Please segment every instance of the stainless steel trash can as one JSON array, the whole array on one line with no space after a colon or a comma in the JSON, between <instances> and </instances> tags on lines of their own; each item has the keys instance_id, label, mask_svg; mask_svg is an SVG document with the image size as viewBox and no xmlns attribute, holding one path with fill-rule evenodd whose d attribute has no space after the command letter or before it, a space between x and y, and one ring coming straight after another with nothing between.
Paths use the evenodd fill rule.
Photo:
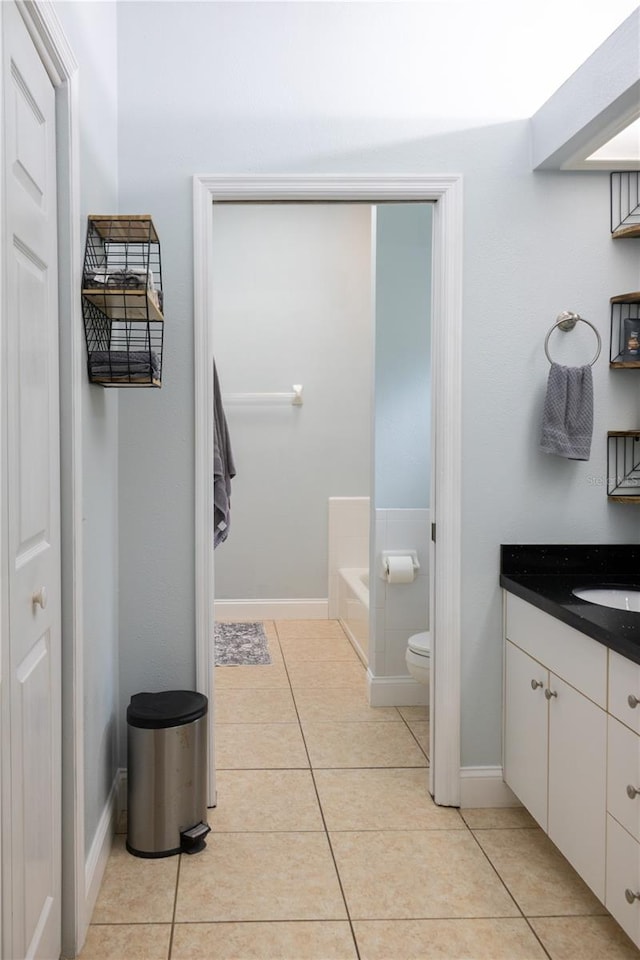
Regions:
<instances>
[{"instance_id":1,"label":"stainless steel trash can","mask_svg":"<svg viewBox=\"0 0 640 960\"><path fill-rule=\"evenodd\" d=\"M155 693L139 693L132 696L127 711L128 749L128 802L127 849L132 855L148 858L166 857L183 852L194 853L203 848L208 831L206 797L207 745L207 697L194 691L173 690Z\"/></svg>"}]
</instances>

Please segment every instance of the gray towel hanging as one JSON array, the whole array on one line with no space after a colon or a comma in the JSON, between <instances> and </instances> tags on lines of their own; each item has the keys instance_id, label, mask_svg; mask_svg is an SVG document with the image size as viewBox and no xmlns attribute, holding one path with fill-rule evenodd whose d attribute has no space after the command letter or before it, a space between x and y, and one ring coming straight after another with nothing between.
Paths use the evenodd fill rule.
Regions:
<instances>
[{"instance_id":1,"label":"gray towel hanging","mask_svg":"<svg viewBox=\"0 0 640 960\"><path fill-rule=\"evenodd\" d=\"M549 374L543 414L541 436L539 448L542 452L549 453L575 460L589 460L593 428L593 383L591 366L567 367L552 362Z\"/></svg>"}]
</instances>

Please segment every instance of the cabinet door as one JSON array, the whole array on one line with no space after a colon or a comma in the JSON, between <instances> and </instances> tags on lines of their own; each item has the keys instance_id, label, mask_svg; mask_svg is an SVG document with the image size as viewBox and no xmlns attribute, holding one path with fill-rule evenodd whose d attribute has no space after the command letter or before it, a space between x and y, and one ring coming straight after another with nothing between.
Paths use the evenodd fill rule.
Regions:
<instances>
[{"instance_id":1,"label":"cabinet door","mask_svg":"<svg viewBox=\"0 0 640 960\"><path fill-rule=\"evenodd\" d=\"M605 712L562 680L551 674L549 688L549 788L548 833L550 838L594 892L599 899L604 900L605 890L606 794L606 761L607 725Z\"/></svg>"},{"instance_id":2,"label":"cabinet door","mask_svg":"<svg viewBox=\"0 0 640 960\"><path fill-rule=\"evenodd\" d=\"M505 646L505 730L504 771L505 781L543 829L547 829L547 709L544 691L548 687L549 673L539 663L508 641Z\"/></svg>"},{"instance_id":3,"label":"cabinet door","mask_svg":"<svg viewBox=\"0 0 640 960\"><path fill-rule=\"evenodd\" d=\"M640 945L640 850L638 845L633 839L617 822L614 818L608 815L607 820L607 876L605 905L612 915L636 944Z\"/></svg>"}]
</instances>

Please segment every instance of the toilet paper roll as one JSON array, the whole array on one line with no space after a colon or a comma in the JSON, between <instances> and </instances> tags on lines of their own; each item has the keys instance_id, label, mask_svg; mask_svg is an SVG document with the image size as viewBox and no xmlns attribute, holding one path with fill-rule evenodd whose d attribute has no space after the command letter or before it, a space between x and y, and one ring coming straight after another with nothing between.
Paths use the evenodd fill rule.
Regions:
<instances>
[{"instance_id":1,"label":"toilet paper roll","mask_svg":"<svg viewBox=\"0 0 640 960\"><path fill-rule=\"evenodd\" d=\"M409 556L398 556L387 558L387 581L392 584L399 583L408 583L413 581L415 575L412 558Z\"/></svg>"}]
</instances>

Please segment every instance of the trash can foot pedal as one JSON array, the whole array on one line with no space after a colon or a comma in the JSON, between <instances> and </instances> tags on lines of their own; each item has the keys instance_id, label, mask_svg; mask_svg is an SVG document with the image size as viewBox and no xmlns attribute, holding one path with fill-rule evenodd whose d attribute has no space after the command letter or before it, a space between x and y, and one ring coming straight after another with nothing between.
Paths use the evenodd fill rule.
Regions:
<instances>
[{"instance_id":1,"label":"trash can foot pedal","mask_svg":"<svg viewBox=\"0 0 640 960\"><path fill-rule=\"evenodd\" d=\"M181 832L180 836L182 852L190 854L200 852L205 846L205 839L211 828L205 822L201 822L186 830Z\"/></svg>"}]
</instances>

